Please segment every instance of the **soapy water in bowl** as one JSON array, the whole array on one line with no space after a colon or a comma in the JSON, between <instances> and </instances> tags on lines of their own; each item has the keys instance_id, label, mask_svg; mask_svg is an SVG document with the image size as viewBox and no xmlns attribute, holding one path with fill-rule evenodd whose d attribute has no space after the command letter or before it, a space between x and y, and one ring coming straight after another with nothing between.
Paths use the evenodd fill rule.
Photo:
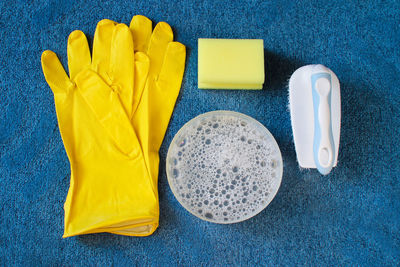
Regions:
<instances>
[{"instance_id":1,"label":"soapy water in bowl","mask_svg":"<svg viewBox=\"0 0 400 267\"><path fill-rule=\"evenodd\" d=\"M274 139L267 129L253 119L240 113L224 111L216 111L201 115L190 121L177 133L169 148L167 159L167 175L170 186L176 198L186 209L199 218L216 223L232 223L245 220L257 214L269 204L279 189L282 173L282 158L278 147Z\"/></svg>"}]
</instances>

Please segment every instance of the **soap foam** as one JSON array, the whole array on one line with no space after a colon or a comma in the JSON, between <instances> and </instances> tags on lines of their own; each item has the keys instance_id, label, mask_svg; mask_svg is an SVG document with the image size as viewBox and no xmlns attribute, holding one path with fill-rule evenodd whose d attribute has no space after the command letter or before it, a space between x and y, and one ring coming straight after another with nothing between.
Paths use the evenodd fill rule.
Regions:
<instances>
[{"instance_id":1,"label":"soap foam","mask_svg":"<svg viewBox=\"0 0 400 267\"><path fill-rule=\"evenodd\" d=\"M282 160L279 148L270 132L258 122L247 116L239 113L226 111L216 111L201 115L190 121L177 133L169 148L167 159L167 175L170 186L175 196L182 205L193 214L202 219L218 223L232 223L245 220L257 214L267 206L276 194L280 185L282 173Z\"/></svg>"}]
</instances>

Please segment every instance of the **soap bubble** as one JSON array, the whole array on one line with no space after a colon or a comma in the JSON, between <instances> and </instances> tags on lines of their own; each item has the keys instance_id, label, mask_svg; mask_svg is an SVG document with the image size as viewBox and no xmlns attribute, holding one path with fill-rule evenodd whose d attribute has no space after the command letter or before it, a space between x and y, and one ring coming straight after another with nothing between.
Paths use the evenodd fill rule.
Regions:
<instances>
[{"instance_id":1,"label":"soap bubble","mask_svg":"<svg viewBox=\"0 0 400 267\"><path fill-rule=\"evenodd\" d=\"M173 169L173 176L174 178L178 178L179 174L179 173L178 169Z\"/></svg>"},{"instance_id":2,"label":"soap bubble","mask_svg":"<svg viewBox=\"0 0 400 267\"><path fill-rule=\"evenodd\" d=\"M185 138L180 141L178 146L181 147L183 147L186 143L186 139Z\"/></svg>"}]
</instances>

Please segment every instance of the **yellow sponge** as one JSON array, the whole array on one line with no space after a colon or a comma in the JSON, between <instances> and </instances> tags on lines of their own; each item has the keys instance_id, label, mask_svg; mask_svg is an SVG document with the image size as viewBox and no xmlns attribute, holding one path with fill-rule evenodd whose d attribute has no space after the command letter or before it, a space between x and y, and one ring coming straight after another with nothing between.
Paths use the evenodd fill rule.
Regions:
<instances>
[{"instance_id":1,"label":"yellow sponge","mask_svg":"<svg viewBox=\"0 0 400 267\"><path fill-rule=\"evenodd\" d=\"M198 41L198 87L202 89L262 89L265 77L264 70L264 52L262 39L206 39L200 38Z\"/></svg>"}]
</instances>

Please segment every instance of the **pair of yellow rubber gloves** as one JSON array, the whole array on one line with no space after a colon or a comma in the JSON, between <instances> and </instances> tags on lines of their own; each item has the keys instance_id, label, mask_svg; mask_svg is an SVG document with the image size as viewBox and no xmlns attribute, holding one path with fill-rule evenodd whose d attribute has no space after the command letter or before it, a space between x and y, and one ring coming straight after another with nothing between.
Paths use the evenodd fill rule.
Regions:
<instances>
[{"instance_id":1,"label":"pair of yellow rubber gloves","mask_svg":"<svg viewBox=\"0 0 400 267\"><path fill-rule=\"evenodd\" d=\"M54 94L57 117L61 134L70 163L71 175L70 186L64 207L65 213L65 228L63 237L85 234L103 232L134 236L146 236L152 234L158 226L159 217L158 188L159 149L165 134L181 85L184 70L186 53L185 46L178 42L173 42L173 33L170 26L164 22L159 23L152 30L152 23L148 18L139 15L133 17L130 27L107 20L103 20L98 23L94 36L92 57L85 35L80 31L75 31L70 34L68 41L68 58L69 78L55 53L48 50L43 52L41 59L45 78Z\"/></svg>"}]
</instances>

